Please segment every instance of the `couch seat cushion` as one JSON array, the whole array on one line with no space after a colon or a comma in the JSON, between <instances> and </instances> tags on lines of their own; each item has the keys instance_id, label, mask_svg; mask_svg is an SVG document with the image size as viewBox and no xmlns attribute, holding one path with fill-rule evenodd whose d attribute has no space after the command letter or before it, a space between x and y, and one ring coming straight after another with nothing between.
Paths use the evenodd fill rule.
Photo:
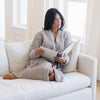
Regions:
<instances>
[{"instance_id":1,"label":"couch seat cushion","mask_svg":"<svg viewBox=\"0 0 100 100\"><path fill-rule=\"evenodd\" d=\"M78 90L83 89L89 86L90 84L90 78L80 73L76 72L73 72L65 74L65 77L63 82L57 82L53 81L49 82L38 80L21 79L10 80L6 80L0 79L0 100L44 100L52 97L61 95L72 92Z\"/></svg>"}]
</instances>

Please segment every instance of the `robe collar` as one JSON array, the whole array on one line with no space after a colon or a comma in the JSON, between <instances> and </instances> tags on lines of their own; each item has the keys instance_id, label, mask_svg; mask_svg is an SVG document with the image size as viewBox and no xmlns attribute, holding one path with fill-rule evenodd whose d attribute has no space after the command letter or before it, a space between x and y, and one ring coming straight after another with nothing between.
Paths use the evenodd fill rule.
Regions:
<instances>
[{"instance_id":1,"label":"robe collar","mask_svg":"<svg viewBox=\"0 0 100 100\"><path fill-rule=\"evenodd\" d=\"M58 30L56 37L56 41L54 41L54 37L52 32L53 31L49 30L49 34L51 39L54 46L54 50L57 50L58 48L59 42L60 38L59 40L60 36L60 30Z\"/></svg>"}]
</instances>

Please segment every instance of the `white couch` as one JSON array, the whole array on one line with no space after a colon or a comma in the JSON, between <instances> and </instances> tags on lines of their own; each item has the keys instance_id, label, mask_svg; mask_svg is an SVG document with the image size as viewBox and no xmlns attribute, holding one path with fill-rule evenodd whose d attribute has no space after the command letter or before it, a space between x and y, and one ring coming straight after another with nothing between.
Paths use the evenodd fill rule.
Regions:
<instances>
[{"instance_id":1,"label":"white couch","mask_svg":"<svg viewBox=\"0 0 100 100\"><path fill-rule=\"evenodd\" d=\"M78 71L76 72L72 72L64 74L65 76L64 81L62 82L58 82L52 81L48 82L40 80L22 79L9 80L5 80L2 78L3 74L5 74L9 72L11 66L10 65L10 60L7 54L7 52L2 44L0 44L0 72L1 76L0 81L0 100L95 100L96 96L96 80L97 64L97 60L94 58L83 54L79 54L78 56L77 63L77 67ZM12 60L13 62L13 59Z\"/></svg>"}]
</instances>

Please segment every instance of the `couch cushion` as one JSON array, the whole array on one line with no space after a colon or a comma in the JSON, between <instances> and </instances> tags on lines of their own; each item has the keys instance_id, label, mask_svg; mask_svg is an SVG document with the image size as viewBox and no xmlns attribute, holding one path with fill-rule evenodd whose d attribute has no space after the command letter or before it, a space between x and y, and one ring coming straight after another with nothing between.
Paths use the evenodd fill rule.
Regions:
<instances>
[{"instance_id":1,"label":"couch cushion","mask_svg":"<svg viewBox=\"0 0 100 100\"><path fill-rule=\"evenodd\" d=\"M32 41L33 40L29 40L29 41L20 42L16 43L6 43L5 46L7 53L9 65L9 68L10 72L11 72L22 69L22 68L26 68L25 67L28 62L29 58L29 51Z\"/></svg>"},{"instance_id":2,"label":"couch cushion","mask_svg":"<svg viewBox=\"0 0 100 100\"><path fill-rule=\"evenodd\" d=\"M10 72L15 72L13 71L19 70L25 67L29 59L28 54L29 56L29 50L32 43L32 40L30 40L26 41L17 43L6 43L5 46L7 53L9 64L9 68ZM77 63L77 58L79 53L80 47L80 41L75 41L75 43L72 49L71 54L71 58L70 62L66 65L64 66L63 71L64 73L74 71L76 71Z\"/></svg>"},{"instance_id":3,"label":"couch cushion","mask_svg":"<svg viewBox=\"0 0 100 100\"><path fill-rule=\"evenodd\" d=\"M65 73L75 71L77 71L77 59L79 54L80 48L80 40L76 41L75 42L75 43L72 49L71 54L71 58L69 63L63 67L63 71L62 69L63 73Z\"/></svg>"},{"instance_id":4,"label":"couch cushion","mask_svg":"<svg viewBox=\"0 0 100 100\"><path fill-rule=\"evenodd\" d=\"M8 61L5 49L3 44L1 42L0 44L0 75L1 75L5 74L9 72L8 67Z\"/></svg>"},{"instance_id":5,"label":"couch cushion","mask_svg":"<svg viewBox=\"0 0 100 100\"><path fill-rule=\"evenodd\" d=\"M83 89L89 86L90 84L90 78L80 73L74 72L69 73L65 74L65 77L63 82L58 82L52 81L50 82L38 80L21 79L9 80L5 80L1 79L0 82L1 86L0 84L0 100L45 100L45 99L61 95L72 92L74 91Z\"/></svg>"}]
</instances>

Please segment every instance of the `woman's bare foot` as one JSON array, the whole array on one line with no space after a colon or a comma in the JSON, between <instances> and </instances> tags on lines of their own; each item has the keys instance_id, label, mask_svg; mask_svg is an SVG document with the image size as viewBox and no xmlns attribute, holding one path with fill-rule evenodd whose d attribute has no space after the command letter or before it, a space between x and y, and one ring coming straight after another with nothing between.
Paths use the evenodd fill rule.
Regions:
<instances>
[{"instance_id":1,"label":"woman's bare foot","mask_svg":"<svg viewBox=\"0 0 100 100\"><path fill-rule=\"evenodd\" d=\"M4 74L3 79L7 79L12 80L13 79L17 79L17 77L11 73L5 75Z\"/></svg>"},{"instance_id":2,"label":"woman's bare foot","mask_svg":"<svg viewBox=\"0 0 100 100\"><path fill-rule=\"evenodd\" d=\"M56 80L55 79L55 73L53 71L49 76L49 80L52 81Z\"/></svg>"}]
</instances>

